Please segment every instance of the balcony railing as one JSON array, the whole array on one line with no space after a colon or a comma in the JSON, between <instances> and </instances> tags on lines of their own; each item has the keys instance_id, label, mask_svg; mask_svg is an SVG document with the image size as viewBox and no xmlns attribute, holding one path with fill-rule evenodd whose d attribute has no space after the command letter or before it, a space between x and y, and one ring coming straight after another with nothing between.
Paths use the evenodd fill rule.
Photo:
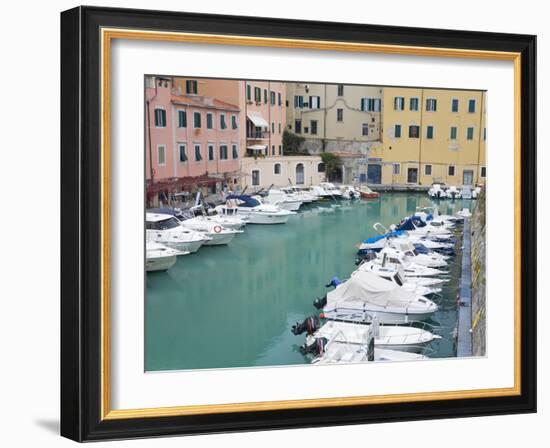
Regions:
<instances>
[{"instance_id":1,"label":"balcony railing","mask_svg":"<svg viewBox=\"0 0 550 448\"><path fill-rule=\"evenodd\" d=\"M267 131L248 131L247 134L247 139L259 140L264 139L268 139L269 137L269 132Z\"/></svg>"}]
</instances>

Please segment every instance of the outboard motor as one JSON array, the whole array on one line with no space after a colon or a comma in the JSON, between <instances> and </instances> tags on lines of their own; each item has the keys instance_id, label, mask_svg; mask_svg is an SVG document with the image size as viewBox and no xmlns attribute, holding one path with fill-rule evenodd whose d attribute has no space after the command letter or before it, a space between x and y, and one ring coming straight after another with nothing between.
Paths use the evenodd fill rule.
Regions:
<instances>
[{"instance_id":1,"label":"outboard motor","mask_svg":"<svg viewBox=\"0 0 550 448\"><path fill-rule=\"evenodd\" d=\"M370 261L376 258L377 256L375 251L371 249L365 249L367 250L362 250L358 251L358 256L360 256L356 259L355 264L357 265L361 264L362 261Z\"/></svg>"},{"instance_id":2,"label":"outboard motor","mask_svg":"<svg viewBox=\"0 0 550 448\"><path fill-rule=\"evenodd\" d=\"M327 288L331 287L335 288L340 284L343 282L336 276L334 276L329 283L324 286Z\"/></svg>"},{"instance_id":3,"label":"outboard motor","mask_svg":"<svg viewBox=\"0 0 550 448\"><path fill-rule=\"evenodd\" d=\"M316 316L311 316L307 318L301 323L297 322L296 324L292 326L291 331L294 335L299 335L307 331L307 334L311 335L317 331L320 327L320 319Z\"/></svg>"},{"instance_id":4,"label":"outboard motor","mask_svg":"<svg viewBox=\"0 0 550 448\"><path fill-rule=\"evenodd\" d=\"M328 343L328 338L319 338L314 340L315 341L308 345L306 343L299 347L300 352L304 355L310 354L314 356L321 356L325 353L326 347Z\"/></svg>"},{"instance_id":5,"label":"outboard motor","mask_svg":"<svg viewBox=\"0 0 550 448\"><path fill-rule=\"evenodd\" d=\"M327 303L327 297L326 295L322 298L318 298L314 300L313 305L318 309L322 309Z\"/></svg>"}]
</instances>

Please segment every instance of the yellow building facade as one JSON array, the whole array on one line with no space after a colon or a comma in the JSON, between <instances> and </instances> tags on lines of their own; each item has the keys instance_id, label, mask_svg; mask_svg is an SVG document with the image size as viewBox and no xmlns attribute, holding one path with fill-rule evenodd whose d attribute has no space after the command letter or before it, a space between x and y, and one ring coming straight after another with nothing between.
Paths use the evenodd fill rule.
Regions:
<instances>
[{"instance_id":1,"label":"yellow building facade","mask_svg":"<svg viewBox=\"0 0 550 448\"><path fill-rule=\"evenodd\" d=\"M387 87L383 87L381 144L381 148L374 148L369 155L369 171L379 171L380 183L399 185L429 185L435 182L442 182L448 185L467 185L484 184L486 177L486 93L481 91Z\"/></svg>"}]
</instances>

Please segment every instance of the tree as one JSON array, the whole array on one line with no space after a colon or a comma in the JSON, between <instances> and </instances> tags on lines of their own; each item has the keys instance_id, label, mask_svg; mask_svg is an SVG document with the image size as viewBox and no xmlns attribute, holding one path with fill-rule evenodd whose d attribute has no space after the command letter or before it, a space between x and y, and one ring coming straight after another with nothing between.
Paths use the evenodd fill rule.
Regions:
<instances>
[{"instance_id":1,"label":"tree","mask_svg":"<svg viewBox=\"0 0 550 448\"><path fill-rule=\"evenodd\" d=\"M302 145L305 140L305 138L297 135L285 129L283 133L283 137L282 141L285 155L289 155L308 154L308 151L302 151L301 148Z\"/></svg>"},{"instance_id":2,"label":"tree","mask_svg":"<svg viewBox=\"0 0 550 448\"><path fill-rule=\"evenodd\" d=\"M320 154L323 163L325 167L325 173L327 180L331 178L332 174L336 173L341 166L342 162L341 158L337 155L330 152L324 152Z\"/></svg>"}]
</instances>

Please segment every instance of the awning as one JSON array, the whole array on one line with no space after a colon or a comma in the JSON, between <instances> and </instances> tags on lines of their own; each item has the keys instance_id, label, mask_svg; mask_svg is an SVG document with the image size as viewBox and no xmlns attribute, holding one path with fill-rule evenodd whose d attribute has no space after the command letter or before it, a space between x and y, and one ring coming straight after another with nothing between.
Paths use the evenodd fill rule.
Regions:
<instances>
[{"instance_id":1,"label":"awning","mask_svg":"<svg viewBox=\"0 0 550 448\"><path fill-rule=\"evenodd\" d=\"M250 145L252 146L247 146L247 150L248 149L252 151L260 151L260 152L264 151L267 147L267 145Z\"/></svg>"},{"instance_id":2,"label":"awning","mask_svg":"<svg viewBox=\"0 0 550 448\"><path fill-rule=\"evenodd\" d=\"M247 113L248 120L249 119L250 119L256 127L261 127L268 128L269 126L268 122L264 119L260 112L251 111Z\"/></svg>"}]
</instances>

